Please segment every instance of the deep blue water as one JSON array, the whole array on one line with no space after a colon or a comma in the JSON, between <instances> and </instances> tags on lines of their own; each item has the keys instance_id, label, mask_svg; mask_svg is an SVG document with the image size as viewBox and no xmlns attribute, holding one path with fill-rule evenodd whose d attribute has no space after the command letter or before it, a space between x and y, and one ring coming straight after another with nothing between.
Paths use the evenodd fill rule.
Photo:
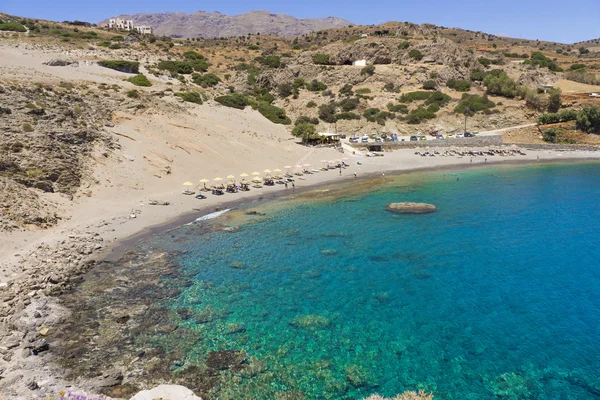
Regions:
<instances>
[{"instance_id":1,"label":"deep blue water","mask_svg":"<svg viewBox=\"0 0 600 400\"><path fill-rule=\"evenodd\" d=\"M244 349L257 372L240 377L228 392L255 398L272 398L275 392L298 391L310 398L360 398L373 393L389 396L408 390L423 389L442 399L600 399L600 169L598 163L533 167L499 167L461 172L459 176L434 172L388 178L385 183L362 192L344 189L337 200L321 199L262 206L267 215L245 224L238 233L218 231L203 235L195 234L207 221L153 238L155 245L190 251L177 260L196 282L167 304L170 308L189 307L202 314L221 315L202 324L190 319L181 323L202 333L202 340L187 354L186 363L200 362L209 350ZM396 201L418 201L436 204L439 212L426 215L396 215L385 211L386 204Z\"/></svg>"}]
</instances>

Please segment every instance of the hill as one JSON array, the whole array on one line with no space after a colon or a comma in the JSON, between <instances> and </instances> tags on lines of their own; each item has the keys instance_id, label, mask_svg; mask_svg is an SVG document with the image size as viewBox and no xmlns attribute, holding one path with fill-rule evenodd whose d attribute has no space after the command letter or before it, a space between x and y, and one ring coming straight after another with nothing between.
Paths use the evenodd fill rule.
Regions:
<instances>
[{"instance_id":1,"label":"hill","mask_svg":"<svg viewBox=\"0 0 600 400\"><path fill-rule=\"evenodd\" d=\"M353 25L351 22L340 18L333 17L309 19L299 19L288 15L271 13L267 11L253 11L238 15L231 16L216 12L211 13L202 11L189 14L181 12L157 13L145 13L129 15L119 15L118 18L133 19L137 25L152 25L155 34L176 37L190 38L203 37L209 38L222 37L232 37L246 35L250 33L273 35L288 37L298 36L316 31ZM106 19L99 24L107 23Z\"/></svg>"}]
</instances>

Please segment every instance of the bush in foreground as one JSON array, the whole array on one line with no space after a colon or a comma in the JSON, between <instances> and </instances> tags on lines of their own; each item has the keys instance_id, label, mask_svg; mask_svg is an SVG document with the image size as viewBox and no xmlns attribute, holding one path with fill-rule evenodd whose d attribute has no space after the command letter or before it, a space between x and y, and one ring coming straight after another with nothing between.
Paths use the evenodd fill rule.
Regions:
<instances>
[{"instance_id":1,"label":"bush in foreground","mask_svg":"<svg viewBox=\"0 0 600 400\"><path fill-rule=\"evenodd\" d=\"M243 110L249 104L246 96L238 93L222 96L215 98L215 101L225 106L229 107Z\"/></svg>"},{"instance_id":2,"label":"bush in foreground","mask_svg":"<svg viewBox=\"0 0 600 400\"><path fill-rule=\"evenodd\" d=\"M126 80L129 82L137 86L149 87L153 85L152 84L144 74L139 74L135 76L128 79Z\"/></svg>"},{"instance_id":3,"label":"bush in foreground","mask_svg":"<svg viewBox=\"0 0 600 400\"><path fill-rule=\"evenodd\" d=\"M189 92L182 92L176 93L176 97L177 96L183 99L184 101L193 103L201 105L203 104L202 98L199 92L191 92L187 91Z\"/></svg>"},{"instance_id":4,"label":"bush in foreground","mask_svg":"<svg viewBox=\"0 0 600 400\"><path fill-rule=\"evenodd\" d=\"M103 60L98 62L98 65L107 68L127 73L132 73L139 74L139 62L122 60Z\"/></svg>"},{"instance_id":5,"label":"bush in foreground","mask_svg":"<svg viewBox=\"0 0 600 400\"><path fill-rule=\"evenodd\" d=\"M576 128L584 132L589 133L600 134L600 106L592 105L584 105L582 109L577 113Z\"/></svg>"},{"instance_id":6,"label":"bush in foreground","mask_svg":"<svg viewBox=\"0 0 600 400\"><path fill-rule=\"evenodd\" d=\"M0 31L8 31L21 32L25 32L28 30L23 25L17 22L9 22L7 23L0 23Z\"/></svg>"},{"instance_id":7,"label":"bush in foreground","mask_svg":"<svg viewBox=\"0 0 600 400\"><path fill-rule=\"evenodd\" d=\"M287 125L291 124L291 120L286 114L284 110L278 107L272 105L265 102L260 102L258 105L258 110L261 114L272 122L276 124L280 124Z\"/></svg>"}]
</instances>

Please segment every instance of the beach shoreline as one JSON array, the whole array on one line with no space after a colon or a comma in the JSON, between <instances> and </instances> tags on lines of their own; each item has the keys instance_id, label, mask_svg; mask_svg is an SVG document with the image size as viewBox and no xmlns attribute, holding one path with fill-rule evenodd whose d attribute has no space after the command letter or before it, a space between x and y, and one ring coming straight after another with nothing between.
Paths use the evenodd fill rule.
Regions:
<instances>
[{"instance_id":1,"label":"beach shoreline","mask_svg":"<svg viewBox=\"0 0 600 400\"><path fill-rule=\"evenodd\" d=\"M122 206L114 208L114 213L97 216L107 206L100 203L80 203L77 207L92 208L86 211L94 218L68 221L44 232L35 232L35 240L27 240L27 235L21 235L23 242L16 242L16 252L2 252L0 263L12 273L9 281L4 274L0 283L0 295L4 301L1 310L0 352L6 362L0 372L4 378L0 383L0 392L9 389L16 394L31 393L30 377L38 386L49 393L70 387L83 393L98 393L99 384L81 381L68 382L54 364L51 351L33 353L46 345L54 330L60 329L61 322L69 318L69 310L61 304L59 295L69 291L83 279L83 275L92 269L98 261L116 259L132 245L145 237L176 228L218 209L236 208L260 201L273 201L296 196L325 187L358 179L365 180L381 177L436 171L460 174L461 171L502 166L532 166L596 162L600 161L600 151L575 151L571 153L548 151L526 151L526 156L490 157L487 161L477 156L472 163L470 157L422 157L414 154L415 148L387 153L384 157L362 158L362 166L350 161L351 165L339 174L337 170L322 171L309 176L295 177L296 188L285 189L280 185L238 193L234 200L231 195L217 196L208 195L208 200L197 200L178 191L162 197L152 193L144 195L143 199L158 198L172 202L170 206L139 205L139 198L127 199ZM129 211L138 203L141 213ZM154 209L158 213L149 217ZM30 252L21 250L30 247Z\"/></svg>"}]
</instances>

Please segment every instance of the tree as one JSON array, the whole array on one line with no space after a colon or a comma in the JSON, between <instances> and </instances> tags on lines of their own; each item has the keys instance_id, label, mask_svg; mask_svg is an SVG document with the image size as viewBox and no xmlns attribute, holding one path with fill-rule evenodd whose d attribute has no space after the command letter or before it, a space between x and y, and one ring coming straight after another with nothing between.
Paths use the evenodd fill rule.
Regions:
<instances>
[{"instance_id":1,"label":"tree","mask_svg":"<svg viewBox=\"0 0 600 400\"><path fill-rule=\"evenodd\" d=\"M340 95L348 96L348 97L353 95L354 94L352 88L354 87L350 84L346 84L339 90Z\"/></svg>"},{"instance_id":2,"label":"tree","mask_svg":"<svg viewBox=\"0 0 600 400\"><path fill-rule=\"evenodd\" d=\"M375 66L372 64L367 64L361 71L361 75L365 75L365 74L370 76L374 74L375 72Z\"/></svg>"},{"instance_id":3,"label":"tree","mask_svg":"<svg viewBox=\"0 0 600 400\"><path fill-rule=\"evenodd\" d=\"M293 88L291 84L287 83L283 83L278 86L278 93L280 97L285 98L290 96L293 92Z\"/></svg>"},{"instance_id":4,"label":"tree","mask_svg":"<svg viewBox=\"0 0 600 400\"><path fill-rule=\"evenodd\" d=\"M562 92L560 88L554 88L549 91L548 104L548 108L547 106L548 111L553 113L557 112L560 108L561 104L561 94Z\"/></svg>"},{"instance_id":5,"label":"tree","mask_svg":"<svg viewBox=\"0 0 600 400\"><path fill-rule=\"evenodd\" d=\"M428 80L424 82L422 87L426 90L435 90L437 86L437 83L433 80Z\"/></svg>"},{"instance_id":6,"label":"tree","mask_svg":"<svg viewBox=\"0 0 600 400\"><path fill-rule=\"evenodd\" d=\"M299 124L294 127L292 131L292 135L296 137L302 138L303 142L305 142L313 138L317 135L315 125L306 123L302 123L304 124Z\"/></svg>"},{"instance_id":7,"label":"tree","mask_svg":"<svg viewBox=\"0 0 600 400\"><path fill-rule=\"evenodd\" d=\"M329 65L330 61L330 56L327 54L322 54L318 53L313 56L313 61L315 64L324 65Z\"/></svg>"},{"instance_id":8,"label":"tree","mask_svg":"<svg viewBox=\"0 0 600 400\"><path fill-rule=\"evenodd\" d=\"M419 50L415 49L414 49L409 52L409 56L414 59L418 61L422 59L424 57L422 53Z\"/></svg>"},{"instance_id":9,"label":"tree","mask_svg":"<svg viewBox=\"0 0 600 400\"><path fill-rule=\"evenodd\" d=\"M576 128L584 132L598 134L600 134L600 106L593 105L584 105L582 109L578 112L576 124Z\"/></svg>"}]
</instances>

